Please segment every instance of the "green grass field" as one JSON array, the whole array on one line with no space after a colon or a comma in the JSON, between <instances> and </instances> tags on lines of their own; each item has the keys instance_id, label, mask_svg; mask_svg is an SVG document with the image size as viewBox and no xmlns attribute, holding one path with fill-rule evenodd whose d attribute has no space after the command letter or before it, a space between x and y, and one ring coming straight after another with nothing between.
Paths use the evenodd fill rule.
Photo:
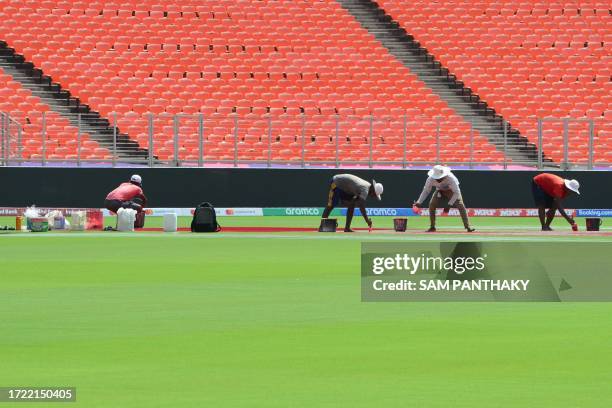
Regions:
<instances>
[{"instance_id":1,"label":"green grass field","mask_svg":"<svg viewBox=\"0 0 612 408\"><path fill-rule=\"evenodd\" d=\"M360 242L367 240L425 239L407 234L371 235L364 231L353 234L275 233L170 234L158 233L0 233L0 386L77 386L77 407L411 407L609 407L612 403L611 303L361 303L360 298ZM318 226L315 217L220 218L221 225L282 226ZM521 228L536 231L536 219L473 218L479 230ZM590 239L583 237L545 235L507 238L517 240ZM460 230L458 218L443 218L439 227ZM428 220L414 217L409 220L411 229L424 230ZM391 227L391 218L375 218L375 227ZM559 230L570 229L561 219L552 226ZM456 235L433 235L431 239L456 239ZM147 226L161 225L160 219L148 218ZM612 242L612 237L592 237L592 241ZM483 239L480 235L460 236L467 239ZM355 227L364 227L363 220L356 218ZM14 220L0 217L0 226ZM41 403L35 406L58 406Z\"/></svg>"}]
</instances>

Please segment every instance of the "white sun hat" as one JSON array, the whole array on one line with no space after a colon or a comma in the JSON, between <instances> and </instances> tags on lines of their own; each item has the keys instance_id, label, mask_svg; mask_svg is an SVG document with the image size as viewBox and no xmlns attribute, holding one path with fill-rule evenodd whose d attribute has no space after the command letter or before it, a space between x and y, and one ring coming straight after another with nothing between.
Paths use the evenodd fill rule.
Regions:
<instances>
[{"instance_id":1,"label":"white sun hat","mask_svg":"<svg viewBox=\"0 0 612 408\"><path fill-rule=\"evenodd\" d=\"M437 180L447 176L451 173L451 169L448 167L440 165L436 165L428 172L428 176L432 178Z\"/></svg>"},{"instance_id":2,"label":"white sun hat","mask_svg":"<svg viewBox=\"0 0 612 408\"><path fill-rule=\"evenodd\" d=\"M574 179L570 180L566 179L564 181L565 186L570 190L580 195L579 189L580 187L580 185L578 181Z\"/></svg>"},{"instance_id":3,"label":"white sun hat","mask_svg":"<svg viewBox=\"0 0 612 408\"><path fill-rule=\"evenodd\" d=\"M381 196L384 190L383 186L381 183L377 183L373 178L372 183L373 187L374 185L374 191L378 200L381 200Z\"/></svg>"},{"instance_id":4,"label":"white sun hat","mask_svg":"<svg viewBox=\"0 0 612 408\"><path fill-rule=\"evenodd\" d=\"M132 175L130 179L131 182L139 184L139 185L142 184L142 179L140 175L134 174L136 175Z\"/></svg>"}]
</instances>

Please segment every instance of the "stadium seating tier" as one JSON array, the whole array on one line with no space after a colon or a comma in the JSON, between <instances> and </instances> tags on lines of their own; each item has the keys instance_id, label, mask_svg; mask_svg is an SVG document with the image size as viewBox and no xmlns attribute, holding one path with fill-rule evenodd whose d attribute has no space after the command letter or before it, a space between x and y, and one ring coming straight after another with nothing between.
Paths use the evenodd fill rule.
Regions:
<instances>
[{"instance_id":1,"label":"stadium seating tier","mask_svg":"<svg viewBox=\"0 0 612 408\"><path fill-rule=\"evenodd\" d=\"M299 159L307 152L305 160L333 160L339 150L343 159L367 160L371 142L377 160L401 160L403 155L403 126L389 126L389 122L400 122L405 114L410 118L408 159L435 160L435 143L444 142L450 137L467 137L470 125L398 61L335 1L185 1L177 2L141 1L0 1L0 37L85 103L117 124L144 148L149 145L149 114L155 114L154 151L162 159L174 158L174 114L204 115L206 159L234 160L233 148L238 147L238 159L264 160L270 158L277 160ZM500 161L503 155L475 131L473 153L462 143L445 143L439 158L443 161L467 161L472 156L479 161ZM197 117L191 116L179 123L179 159L197 159ZM370 131L357 124L369 122L368 115L377 117L373 140L364 146ZM278 136L268 135L266 114L273 118L272 129ZM308 122L304 133L297 123L303 114ZM240 117L238 134L232 129L235 124L232 114ZM342 137L334 140L336 119Z\"/></svg>"},{"instance_id":2,"label":"stadium seating tier","mask_svg":"<svg viewBox=\"0 0 612 408\"><path fill-rule=\"evenodd\" d=\"M534 143L538 143L536 118L556 118L593 119L596 124L596 135L594 143L597 149L596 161L610 161L610 156L600 147L610 143L610 119L612 115L612 40L610 3L598 1L569 1L517 2L506 0L443 0L434 2L424 1L378 0L379 4L448 69ZM559 144L562 140L563 120L547 120L544 124L544 153L556 161L564 160L564 153ZM568 126L571 154L586 161L589 134L588 123L571 120Z\"/></svg>"}]
</instances>

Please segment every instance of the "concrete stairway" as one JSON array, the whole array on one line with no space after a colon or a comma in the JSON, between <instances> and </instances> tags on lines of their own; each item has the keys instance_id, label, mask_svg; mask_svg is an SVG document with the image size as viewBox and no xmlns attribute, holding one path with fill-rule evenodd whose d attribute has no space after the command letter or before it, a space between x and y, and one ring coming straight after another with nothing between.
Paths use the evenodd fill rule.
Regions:
<instances>
[{"instance_id":1,"label":"concrete stairway","mask_svg":"<svg viewBox=\"0 0 612 408\"><path fill-rule=\"evenodd\" d=\"M78 99L71 96L70 92L62 89L61 85L55 83L39 69L35 68L33 64L25 61L24 57L18 54L4 42L0 41L0 66L6 74L11 75L15 81L20 82L24 88L28 89L43 102L49 105L51 109L68 120L74 126L81 126L81 133L88 133L91 139L97 141L101 147L107 148L112 154L115 150L113 140L116 140L116 157L123 162L128 162L132 159L142 160L148 158L148 151L142 148L125 134L121 133L119 129L115 130L112 123L97 112L90 109L87 105L81 104Z\"/></svg>"},{"instance_id":2,"label":"concrete stairway","mask_svg":"<svg viewBox=\"0 0 612 408\"><path fill-rule=\"evenodd\" d=\"M514 164L537 165L538 153L536 146L520 135L519 131L513 128L499 115L445 68L425 49L381 8L376 2L369 0L337 0L341 5L354 16L359 23L372 34L400 61L454 110L473 126L480 134L486 137L500 151L506 151L507 156ZM504 124L506 128L506 142L504 145ZM545 157L544 162L551 162Z\"/></svg>"}]
</instances>

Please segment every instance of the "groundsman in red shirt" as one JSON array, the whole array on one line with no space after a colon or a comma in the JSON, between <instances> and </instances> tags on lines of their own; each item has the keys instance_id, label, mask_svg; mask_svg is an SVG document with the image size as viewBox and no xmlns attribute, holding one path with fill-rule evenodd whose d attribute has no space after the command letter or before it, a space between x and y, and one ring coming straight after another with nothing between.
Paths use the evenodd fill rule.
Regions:
<instances>
[{"instance_id":1,"label":"groundsman in red shirt","mask_svg":"<svg viewBox=\"0 0 612 408\"><path fill-rule=\"evenodd\" d=\"M572 180L564 179L556 175L548 173L543 173L534 177L532 183L532 192L536 207L538 208L538 213L542 229L542 231L552 231L550 226L555 216L556 210L559 210L560 214L565 218L572 227L573 230L577 230L577 226L575 222L565 211L561 204L561 201L571 195L575 194L579 195L580 183L576 180Z\"/></svg>"},{"instance_id":2,"label":"groundsman in red shirt","mask_svg":"<svg viewBox=\"0 0 612 408\"><path fill-rule=\"evenodd\" d=\"M119 208L130 208L136 210L139 214L144 210L147 200L142 188L142 178L138 175L132 175L129 182L122 183L122 184L108 194L105 200L105 208L114 213L116 213Z\"/></svg>"}]
</instances>

